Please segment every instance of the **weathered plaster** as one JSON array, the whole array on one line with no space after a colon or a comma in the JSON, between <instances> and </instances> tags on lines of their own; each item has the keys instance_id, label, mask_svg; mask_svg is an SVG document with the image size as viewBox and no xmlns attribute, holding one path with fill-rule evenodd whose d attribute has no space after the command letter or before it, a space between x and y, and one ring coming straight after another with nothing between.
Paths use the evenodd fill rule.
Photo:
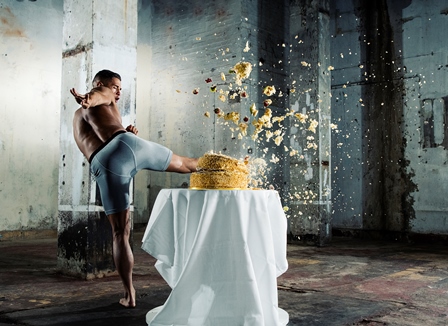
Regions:
<instances>
[{"instance_id":1,"label":"weathered plaster","mask_svg":"<svg viewBox=\"0 0 448 326\"><path fill-rule=\"evenodd\" d=\"M1 0L0 5L0 67L2 82L0 111L3 126L0 131L0 208L0 232L17 230L54 229L56 225L58 186L57 188L58 170L60 95L61 58L60 53L62 34L62 1L21 2L9 0ZM38 18L35 12L39 12Z\"/></svg>"}]
</instances>

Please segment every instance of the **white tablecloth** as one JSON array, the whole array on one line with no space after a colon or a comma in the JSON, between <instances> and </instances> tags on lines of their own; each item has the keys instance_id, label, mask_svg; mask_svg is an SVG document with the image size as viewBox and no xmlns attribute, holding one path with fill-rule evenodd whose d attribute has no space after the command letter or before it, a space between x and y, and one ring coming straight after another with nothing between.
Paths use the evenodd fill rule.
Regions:
<instances>
[{"instance_id":1,"label":"white tablecloth","mask_svg":"<svg viewBox=\"0 0 448 326\"><path fill-rule=\"evenodd\" d=\"M213 190L165 189L158 194L143 240L142 248L157 259L156 268L172 289L170 296L152 320L146 322L152 326L180 325L199 326L270 326L281 325L278 314L287 313L278 308L277 277L287 270L286 247L287 224L285 215L277 192L272 190Z\"/></svg>"}]
</instances>

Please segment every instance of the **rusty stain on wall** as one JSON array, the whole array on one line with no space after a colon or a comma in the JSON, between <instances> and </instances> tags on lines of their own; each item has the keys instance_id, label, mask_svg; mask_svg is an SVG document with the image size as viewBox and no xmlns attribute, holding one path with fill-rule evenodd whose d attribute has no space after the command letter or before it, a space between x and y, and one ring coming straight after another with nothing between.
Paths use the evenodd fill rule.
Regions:
<instances>
[{"instance_id":1,"label":"rusty stain on wall","mask_svg":"<svg viewBox=\"0 0 448 326\"><path fill-rule=\"evenodd\" d=\"M2 8L0 8L0 20L1 24L0 27L0 32L3 36L10 37L18 37L23 38L27 37L25 33L20 27L15 16L12 12L10 8L6 7Z\"/></svg>"}]
</instances>

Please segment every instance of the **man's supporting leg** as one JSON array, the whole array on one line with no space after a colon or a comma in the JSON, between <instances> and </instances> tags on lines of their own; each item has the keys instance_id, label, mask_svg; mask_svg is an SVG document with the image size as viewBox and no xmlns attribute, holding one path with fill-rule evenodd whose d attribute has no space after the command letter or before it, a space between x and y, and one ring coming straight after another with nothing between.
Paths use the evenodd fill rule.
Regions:
<instances>
[{"instance_id":1,"label":"man's supporting leg","mask_svg":"<svg viewBox=\"0 0 448 326\"><path fill-rule=\"evenodd\" d=\"M134 263L134 258L129 241L131 225L130 224L129 209L121 212L107 215L112 227L113 239L113 256L115 265L123 284L125 291L125 297L120 300L120 304L126 307L135 307L136 303L135 296L135 290L132 283L132 274Z\"/></svg>"}]
</instances>

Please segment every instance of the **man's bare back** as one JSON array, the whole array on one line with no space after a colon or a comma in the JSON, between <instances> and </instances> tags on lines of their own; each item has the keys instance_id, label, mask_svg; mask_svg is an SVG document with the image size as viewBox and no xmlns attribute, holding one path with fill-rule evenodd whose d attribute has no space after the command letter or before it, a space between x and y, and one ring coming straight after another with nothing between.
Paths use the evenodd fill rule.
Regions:
<instances>
[{"instance_id":1,"label":"man's bare back","mask_svg":"<svg viewBox=\"0 0 448 326\"><path fill-rule=\"evenodd\" d=\"M73 122L73 131L75 140L80 150L88 160L93 152L99 148L104 143L117 132L127 130L123 127L121 116L116 104L120 96L121 82L118 78L112 78L108 85L96 87L88 93L84 95L77 93L75 89L71 89L71 93L82 107L75 112Z\"/></svg>"}]
</instances>

